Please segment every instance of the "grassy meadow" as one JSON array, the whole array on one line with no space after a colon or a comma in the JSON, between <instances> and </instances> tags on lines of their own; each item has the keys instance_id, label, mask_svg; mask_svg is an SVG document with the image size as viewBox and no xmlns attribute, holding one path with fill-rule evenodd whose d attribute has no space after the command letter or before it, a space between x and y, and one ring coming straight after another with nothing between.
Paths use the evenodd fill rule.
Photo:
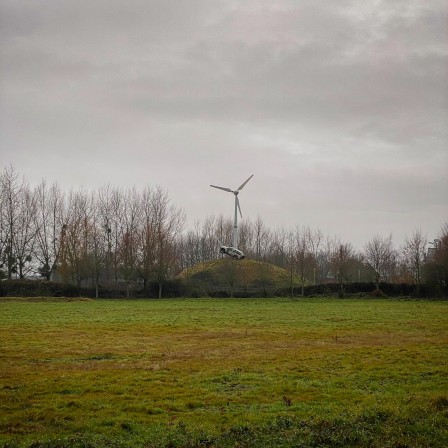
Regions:
<instances>
[{"instance_id":1,"label":"grassy meadow","mask_svg":"<svg viewBox=\"0 0 448 448\"><path fill-rule=\"evenodd\" d=\"M448 447L448 302L375 299L244 299L106 300L6 299L0 300L0 446L7 447L254 447L351 447Z\"/></svg>"}]
</instances>

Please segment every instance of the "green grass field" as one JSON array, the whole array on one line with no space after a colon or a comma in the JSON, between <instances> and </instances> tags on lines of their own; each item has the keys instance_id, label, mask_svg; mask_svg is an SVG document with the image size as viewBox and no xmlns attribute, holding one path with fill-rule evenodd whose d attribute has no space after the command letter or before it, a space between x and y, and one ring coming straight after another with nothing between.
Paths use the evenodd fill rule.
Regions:
<instances>
[{"instance_id":1,"label":"green grass field","mask_svg":"<svg viewBox=\"0 0 448 448\"><path fill-rule=\"evenodd\" d=\"M448 301L288 299L102 300L45 300L3 299L0 303L0 447L245 447L351 447L448 447Z\"/></svg>"}]
</instances>

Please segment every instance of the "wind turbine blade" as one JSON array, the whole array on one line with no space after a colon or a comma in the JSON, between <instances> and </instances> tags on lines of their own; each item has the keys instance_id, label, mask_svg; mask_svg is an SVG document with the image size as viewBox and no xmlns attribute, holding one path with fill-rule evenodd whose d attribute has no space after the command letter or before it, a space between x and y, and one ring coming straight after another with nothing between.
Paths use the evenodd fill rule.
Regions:
<instances>
[{"instance_id":1,"label":"wind turbine blade","mask_svg":"<svg viewBox=\"0 0 448 448\"><path fill-rule=\"evenodd\" d=\"M237 206L241 217L242 219L242 214L239 201L238 196L236 196L236 200Z\"/></svg>"},{"instance_id":2,"label":"wind turbine blade","mask_svg":"<svg viewBox=\"0 0 448 448\"><path fill-rule=\"evenodd\" d=\"M229 188L222 187L213 185L210 185L211 187L223 190L224 191L234 193L232 192L234 191Z\"/></svg>"},{"instance_id":3,"label":"wind turbine blade","mask_svg":"<svg viewBox=\"0 0 448 448\"><path fill-rule=\"evenodd\" d=\"M240 191L248 182L253 176L253 173L238 189L237 191Z\"/></svg>"}]
</instances>

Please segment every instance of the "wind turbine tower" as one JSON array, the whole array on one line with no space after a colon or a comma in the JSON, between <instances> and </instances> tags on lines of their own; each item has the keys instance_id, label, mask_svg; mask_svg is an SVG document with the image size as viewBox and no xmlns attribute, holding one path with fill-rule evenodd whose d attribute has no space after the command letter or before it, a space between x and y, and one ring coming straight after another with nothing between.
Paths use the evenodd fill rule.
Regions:
<instances>
[{"instance_id":1,"label":"wind turbine tower","mask_svg":"<svg viewBox=\"0 0 448 448\"><path fill-rule=\"evenodd\" d=\"M233 193L235 197L234 223L233 232L233 242L232 244L234 248L237 248L238 238L238 210L242 219L242 215L239 201L238 196L239 193L249 181L253 177L253 173L238 189L234 190L227 187L222 187L213 185L209 185L214 188L220 189L227 192Z\"/></svg>"}]
</instances>

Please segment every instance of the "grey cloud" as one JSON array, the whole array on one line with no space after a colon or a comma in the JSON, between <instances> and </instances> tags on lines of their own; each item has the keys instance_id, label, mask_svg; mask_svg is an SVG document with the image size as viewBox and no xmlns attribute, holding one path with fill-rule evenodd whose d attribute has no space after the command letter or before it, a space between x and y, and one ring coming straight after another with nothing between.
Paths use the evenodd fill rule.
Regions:
<instances>
[{"instance_id":1,"label":"grey cloud","mask_svg":"<svg viewBox=\"0 0 448 448\"><path fill-rule=\"evenodd\" d=\"M63 178L93 185L118 178L124 185L142 179L164 184L166 180L179 202L185 202L194 216L222 209L201 189L212 181L204 174L217 176L215 182L243 178L254 169L260 182L256 195L247 190L248 211L287 222L297 215L288 209L290 202L310 220L328 219L319 206L332 208L334 214L343 203L356 219L363 219L355 210L382 209L389 214L399 202L404 214L415 217L419 208L427 210L431 203L438 211L446 188L448 100L446 78L448 67L447 5L440 0L365 1L216 1L198 0L190 1L42 1L0 0L0 25L2 72L0 83L0 149L3 160L10 160L32 173L30 161L42 160L41 173L49 177L60 171ZM186 192L176 173L169 177L175 159L182 173L188 168L195 191L208 205L200 208L183 196ZM67 171L67 159L74 167L79 159L80 170Z\"/></svg>"}]
</instances>

